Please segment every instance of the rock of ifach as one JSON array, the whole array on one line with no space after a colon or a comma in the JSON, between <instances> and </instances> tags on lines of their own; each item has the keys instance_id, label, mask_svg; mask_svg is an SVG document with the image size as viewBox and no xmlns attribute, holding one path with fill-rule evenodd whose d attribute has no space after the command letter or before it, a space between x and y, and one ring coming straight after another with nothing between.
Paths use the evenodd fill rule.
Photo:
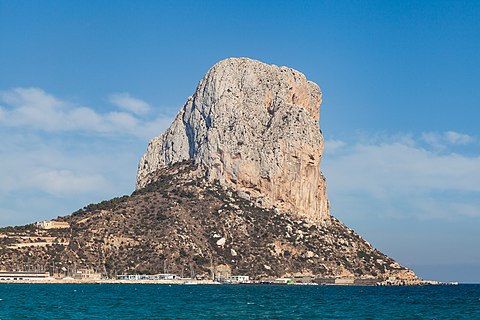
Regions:
<instances>
[{"instance_id":1,"label":"rock of ifach","mask_svg":"<svg viewBox=\"0 0 480 320\"><path fill-rule=\"evenodd\" d=\"M192 160L200 166L209 181L218 181L222 186L236 190L267 208L275 207L315 222L327 223L329 219L329 204L326 193L325 179L320 170L324 142L319 123L322 94L319 87L299 72L290 68L271 65L245 58L230 58L219 62L211 68L200 82L194 94L187 101L165 133L152 139L139 164L137 178L137 190L155 180L154 173L159 169L187 160Z\"/></svg>"},{"instance_id":2,"label":"rock of ifach","mask_svg":"<svg viewBox=\"0 0 480 320\"><path fill-rule=\"evenodd\" d=\"M59 223L52 222L0 229L0 270L44 269L59 276L69 276L79 269L95 269L110 277L116 274L172 272L178 275L194 273L206 277L219 265L237 275L248 275L255 279L301 275L320 278L351 277L366 279L385 279L392 275L404 279L415 279L414 273L375 249L352 230L330 215L325 182L320 170L323 147L323 139L319 126L319 107L322 99L320 88L293 69L275 66L248 59L226 59L213 66L199 84L194 94L185 104L168 130L151 141L139 164L136 191L130 195L86 206L70 215L56 219Z\"/></svg>"}]
</instances>

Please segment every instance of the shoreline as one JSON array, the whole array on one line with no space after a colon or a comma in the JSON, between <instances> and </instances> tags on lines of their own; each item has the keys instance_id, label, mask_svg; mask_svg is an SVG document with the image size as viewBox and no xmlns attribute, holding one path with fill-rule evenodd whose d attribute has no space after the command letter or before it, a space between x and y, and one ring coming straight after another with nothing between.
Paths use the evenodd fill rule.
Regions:
<instances>
[{"instance_id":1,"label":"shoreline","mask_svg":"<svg viewBox=\"0 0 480 320\"><path fill-rule=\"evenodd\" d=\"M171 284L180 285L217 285L221 283L210 280L191 280L187 279L177 280L127 280L105 279L92 280L60 279L55 279L51 279L33 280L0 280L0 284L67 284L156 284L173 285Z\"/></svg>"},{"instance_id":2,"label":"shoreline","mask_svg":"<svg viewBox=\"0 0 480 320\"><path fill-rule=\"evenodd\" d=\"M0 285L3 284L136 284L159 285L238 285L259 285L304 286L348 286L352 287L359 286L368 286L372 287L379 286L407 286L411 287L418 286L444 286L459 285L458 281L456 282L421 281L417 283L404 284L384 283L380 283L376 285L363 285L341 284L319 284L315 283L307 284L293 283L289 284L271 283L267 284L254 282L246 283L226 283L210 280L196 280L192 279L170 280L128 280L106 279L96 279L98 280L90 279L64 279L46 278L48 279L36 280L0 280Z\"/></svg>"}]
</instances>

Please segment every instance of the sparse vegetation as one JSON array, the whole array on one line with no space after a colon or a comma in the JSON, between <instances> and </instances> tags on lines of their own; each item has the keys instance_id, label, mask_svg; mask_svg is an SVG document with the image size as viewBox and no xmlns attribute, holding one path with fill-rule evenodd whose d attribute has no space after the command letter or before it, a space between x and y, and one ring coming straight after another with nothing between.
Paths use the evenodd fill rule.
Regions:
<instances>
[{"instance_id":1,"label":"sparse vegetation","mask_svg":"<svg viewBox=\"0 0 480 320\"><path fill-rule=\"evenodd\" d=\"M197 274L208 274L210 265L227 264L236 272L253 276L276 276L308 270L313 274L323 277L333 276L348 271L358 276L369 275L384 277L393 269L394 261L374 249L357 235L332 216L329 227L312 225L291 215L259 207L216 184L208 184L188 174L195 169L192 163L186 162L157 172L157 181L132 194L95 204L91 204L59 220L70 222L71 228L67 230L39 230L33 225L2 228L0 232L5 235L0 241L0 260L3 268L15 270L18 265L40 266L50 271L61 266L67 270L75 268L92 268L106 272L108 276L125 273L160 273L165 271L180 274L181 270L195 269ZM15 248L18 243L41 243L45 237L55 238L49 245ZM224 244L217 244L220 238L225 238Z\"/></svg>"}]
</instances>

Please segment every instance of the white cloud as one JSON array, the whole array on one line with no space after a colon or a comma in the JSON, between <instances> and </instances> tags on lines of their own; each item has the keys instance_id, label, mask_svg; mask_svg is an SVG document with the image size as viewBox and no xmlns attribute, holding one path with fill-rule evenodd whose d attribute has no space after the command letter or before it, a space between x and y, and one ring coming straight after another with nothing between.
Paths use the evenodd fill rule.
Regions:
<instances>
[{"instance_id":1,"label":"white cloud","mask_svg":"<svg viewBox=\"0 0 480 320\"><path fill-rule=\"evenodd\" d=\"M75 173L69 170L46 170L34 174L31 178L31 186L41 189L55 196L59 196L72 195L80 193L85 193L89 194L96 190L104 190L111 187L106 180L101 174L81 174Z\"/></svg>"},{"instance_id":2,"label":"white cloud","mask_svg":"<svg viewBox=\"0 0 480 320\"><path fill-rule=\"evenodd\" d=\"M112 112L107 115L108 122L109 122L111 126L116 127L120 127L124 128L128 130L134 130L138 128L139 122L135 117L130 114L123 112Z\"/></svg>"},{"instance_id":3,"label":"white cloud","mask_svg":"<svg viewBox=\"0 0 480 320\"><path fill-rule=\"evenodd\" d=\"M55 196L71 196L83 194L105 194L115 189L114 183L103 177L109 173L108 166L114 167L121 162L117 159L108 163L109 159L105 159L105 154L109 151L107 146L94 146L94 141L89 141L90 153L84 153L85 147L81 141L72 147L68 144L36 136L25 136L21 134L1 132L5 139L0 147L1 158L0 163L2 170L0 174L0 194L20 194L25 191L48 193ZM98 152L102 148L107 150Z\"/></svg>"},{"instance_id":4,"label":"white cloud","mask_svg":"<svg viewBox=\"0 0 480 320\"><path fill-rule=\"evenodd\" d=\"M336 153L342 149L346 146L346 143L343 141L330 139L325 141L325 153L329 155L332 155Z\"/></svg>"},{"instance_id":5,"label":"white cloud","mask_svg":"<svg viewBox=\"0 0 480 320\"><path fill-rule=\"evenodd\" d=\"M3 120L6 125L15 126L22 126L29 125L47 130L62 128L67 124L64 118L64 111L65 105L59 100L39 89L33 88L16 88L10 91L0 91L0 99L12 107L5 110Z\"/></svg>"},{"instance_id":6,"label":"white cloud","mask_svg":"<svg viewBox=\"0 0 480 320\"><path fill-rule=\"evenodd\" d=\"M465 145L473 142L474 138L466 134L459 133L454 131L449 131L445 133L445 138L450 144L461 145Z\"/></svg>"},{"instance_id":7,"label":"white cloud","mask_svg":"<svg viewBox=\"0 0 480 320\"><path fill-rule=\"evenodd\" d=\"M332 154L324 158L322 165L328 181L329 194L333 195L336 201L331 204L341 210L355 210L354 206L347 208L347 204L356 204L366 202L375 203L377 214L381 215L387 212L392 215L413 215L417 217L443 218L457 215L470 216L480 216L480 202L473 200L480 195L480 156L466 156L450 152L444 148L441 153L420 147L420 141L414 143L398 138L393 140L389 139L385 142L366 143L343 146L343 152L339 154ZM420 139L424 141L430 135L422 135Z\"/></svg>"},{"instance_id":8,"label":"white cloud","mask_svg":"<svg viewBox=\"0 0 480 320\"><path fill-rule=\"evenodd\" d=\"M137 130L138 136L151 138L155 136L157 136L164 131L165 131L165 129L169 127L173 120L172 118L168 117L157 117L157 118L151 121L145 123L144 122L142 126L138 126L136 130ZM158 128L162 128L161 132Z\"/></svg>"},{"instance_id":9,"label":"white cloud","mask_svg":"<svg viewBox=\"0 0 480 320\"><path fill-rule=\"evenodd\" d=\"M100 135L94 136L49 135L0 127L0 135L2 139L0 146L0 219L0 225L27 223L70 213L86 205L130 193L134 190L136 169L139 159L147 144L146 139L126 139ZM16 213L12 217L11 212Z\"/></svg>"},{"instance_id":10,"label":"white cloud","mask_svg":"<svg viewBox=\"0 0 480 320\"><path fill-rule=\"evenodd\" d=\"M151 111L149 117L141 117L125 108L108 112L100 112L92 108L61 99L38 88L17 88L0 92L0 153L0 225L24 223L67 214L89 203L97 202L134 191L138 160L145 149L149 139L161 133L169 126L173 119Z\"/></svg>"},{"instance_id":11,"label":"white cloud","mask_svg":"<svg viewBox=\"0 0 480 320\"><path fill-rule=\"evenodd\" d=\"M99 133L124 136L128 135L143 138L149 138L160 133L165 130L172 119L161 115L149 120L142 119L133 114L122 111L117 111L105 113L99 113L91 108L76 105L57 98L38 88L16 88L8 91L0 91L0 100L6 104L8 108L2 109L0 116L0 124L10 127L21 127L50 132L62 132L69 131ZM127 96L129 104L124 103L123 107L137 113L147 110L140 100ZM152 128L153 124L163 126L156 128ZM144 130L148 127L152 130Z\"/></svg>"},{"instance_id":12,"label":"white cloud","mask_svg":"<svg viewBox=\"0 0 480 320\"><path fill-rule=\"evenodd\" d=\"M461 133L454 131L448 131L443 133L433 132L428 132L422 133L421 138L424 142L438 150L444 150L450 146L461 145L467 145L475 141L475 138L467 134Z\"/></svg>"},{"instance_id":13,"label":"white cloud","mask_svg":"<svg viewBox=\"0 0 480 320\"><path fill-rule=\"evenodd\" d=\"M432 146L437 149L442 149L445 147L444 146L441 142L441 137L438 133L430 132L425 132L421 134L421 139L429 145Z\"/></svg>"},{"instance_id":14,"label":"white cloud","mask_svg":"<svg viewBox=\"0 0 480 320\"><path fill-rule=\"evenodd\" d=\"M19 87L13 89L9 91L0 91L0 98L8 104L13 105L20 105L24 107L34 106L38 106L40 108L54 108L62 105L63 103L52 95L46 93L42 90L37 88L25 88Z\"/></svg>"},{"instance_id":15,"label":"white cloud","mask_svg":"<svg viewBox=\"0 0 480 320\"><path fill-rule=\"evenodd\" d=\"M136 114L145 114L149 112L151 108L150 108L149 104L142 100L135 98L131 96L127 93L116 93L109 96L109 100L112 104L121 108L128 111L132 112Z\"/></svg>"}]
</instances>

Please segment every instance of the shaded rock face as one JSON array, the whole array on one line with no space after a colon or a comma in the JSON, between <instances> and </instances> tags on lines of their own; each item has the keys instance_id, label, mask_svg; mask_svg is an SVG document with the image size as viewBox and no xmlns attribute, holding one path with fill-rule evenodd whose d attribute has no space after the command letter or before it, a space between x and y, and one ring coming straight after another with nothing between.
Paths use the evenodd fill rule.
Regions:
<instances>
[{"instance_id":1,"label":"shaded rock face","mask_svg":"<svg viewBox=\"0 0 480 320\"><path fill-rule=\"evenodd\" d=\"M212 67L200 82L194 94L186 103L165 133L152 139L139 164L137 176L137 190L156 180L154 172L160 169L185 160L192 160L200 166L209 181L218 181L222 186L234 189L265 207L276 207L317 223L328 223L330 218L325 179L320 170L324 141L319 126L319 109L322 98L321 90L315 83L308 81L302 73L286 67L279 67L244 58L232 58L221 61Z\"/></svg>"}]
</instances>

